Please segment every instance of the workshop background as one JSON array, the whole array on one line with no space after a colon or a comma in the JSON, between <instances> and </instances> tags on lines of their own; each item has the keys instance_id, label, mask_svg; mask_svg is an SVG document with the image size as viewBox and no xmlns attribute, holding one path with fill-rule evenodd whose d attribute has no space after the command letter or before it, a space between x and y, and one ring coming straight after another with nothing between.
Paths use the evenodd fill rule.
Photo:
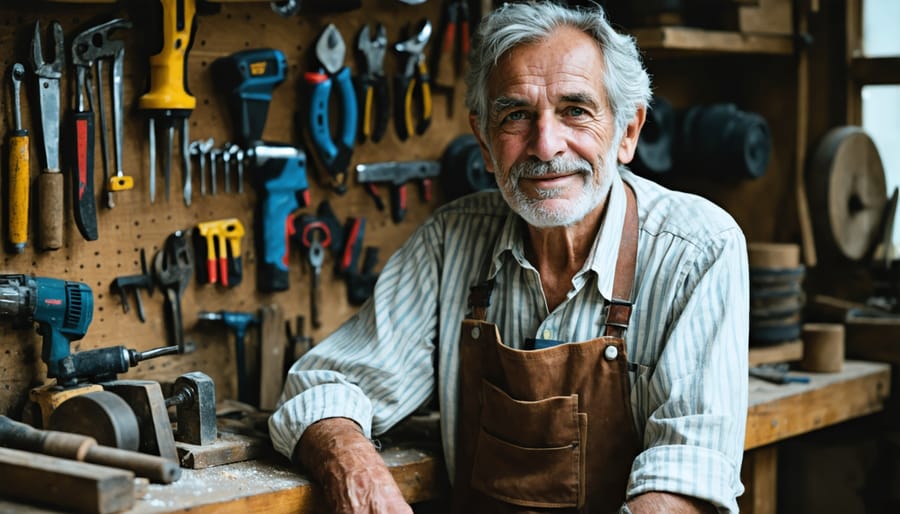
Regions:
<instances>
[{"instance_id":1,"label":"workshop background","mask_svg":"<svg viewBox=\"0 0 900 514\"><path fill-rule=\"evenodd\" d=\"M14 65L21 62L21 128L27 130L31 177L27 243L19 254L10 245L14 209L25 199L5 170L1 184L4 250L0 272L83 282L92 289L94 316L83 338L71 341L71 354L121 345L142 353L178 342L168 328L166 294L154 276L154 261L179 230L193 249L193 273L179 298L185 353L143 360L119 376L169 382L190 371L203 371L214 380L219 399L238 399L238 359L245 360L256 406L272 409L286 365L309 344L323 339L356 311L360 298L349 296L343 246L355 241L358 272L369 248L378 249L374 267L351 277L360 296L392 253L435 208L463 191L489 186L471 141L463 98L462 67L453 52L441 50L447 0L417 3L394 0L302 1L296 15L280 16L267 1L198 2L192 42L184 63L175 57L164 70L149 67L163 33L151 1L7 1L0 3L2 81L0 132L8 137L0 163L14 158L15 109ZM636 36L654 83L655 102L639 150L638 172L669 187L703 195L730 212L756 247L785 249L803 276L803 301L810 305L817 294L863 305L876 291L889 298L896 293L895 260L875 258L875 249L884 237L889 190L868 167L829 183L835 148L818 163L825 179L810 181L813 157L833 128L860 124L858 100L846 92L854 80L845 58L854 39L846 19L860 3L856 0L695 0L676 15L665 6L682 2L607 0L611 20ZM296 234L270 240L275 246L289 239L288 290L269 291L259 283L259 185L278 181L243 161L243 192L238 192L237 151L248 150L229 103L228 81L213 71L215 61L254 49L277 49L285 58L283 82L249 81L244 84L271 94L261 140L304 151L309 203L295 208ZM351 155L339 152L334 167L346 173L346 192L337 192L308 122L313 86L324 79L316 58L317 41L330 23L339 31L346 48L342 63L356 79L366 69L356 43L364 26L374 38L380 23L388 35L383 67L389 90L387 130L379 142L355 136ZM113 59L91 67L93 102L78 106L72 40L86 29L119 17L132 25L109 32L124 47L122 171L134 186L111 193L115 206L109 208L97 91L102 85L110 175L115 175L112 85ZM48 381L36 324L0 323L0 412L16 419L32 417L28 391ZM60 149L65 194L58 203L42 206L39 188L46 166L37 77L32 44L39 33L45 63L54 61L52 22L63 27L65 59L60 82ZM406 64L393 45L416 34L426 18L433 28L423 52L431 77L431 123L421 134L398 135L396 75ZM78 206L72 171L75 157L70 119L75 109L94 111L93 202L96 212L96 240L88 240L74 214ZM378 179L377 192L360 180L356 165L427 160L404 178L408 210L401 220L393 219L390 183ZM208 283L208 260L226 256L202 249L201 225L232 231L238 219L244 232L208 241L233 250L231 285ZM317 296L318 326L313 326L313 273L308 249L300 242L311 217L326 223L334 245L325 248ZM337 143L342 122L339 80L332 72L327 128ZM60 248L47 251L39 227L48 211L62 217ZM186 114L192 175L190 205L185 202L181 116ZM141 100L157 80L188 88L172 100ZM866 473L872 469L872 445L840 455ZM275 311L277 337L260 344L260 318ZM155 171L151 172L147 107L155 108ZM470 32L492 1L468 1ZM222 151L216 162L216 191L213 195L208 151ZM411 96L414 119L423 113L419 94ZM233 268L235 256L242 260L242 279L237 283ZM737 125L738 140L725 138L727 123ZM238 354L236 339L246 328L244 356ZM848 151L872 156L864 142ZM175 110L172 132L163 111ZM320 203L327 202L334 217L323 216ZM153 291L123 284L144 284L151 278ZM205 194L201 194L200 169L206 170ZM137 288L146 318L138 318ZM422 169L441 171L423 181ZM830 224L840 224L846 231L833 235ZM226 190L225 159L229 159L230 181ZM162 171L171 160L171 176L167 182ZM155 173L155 198L151 201L151 173ZM196 104L187 108L180 102L194 97ZM430 200L421 187L431 181ZM857 139L831 141L852 146ZM392 167L398 178L409 170ZM321 236L321 224L307 233ZM796 317L787 330L801 326Z\"/></svg>"}]
</instances>

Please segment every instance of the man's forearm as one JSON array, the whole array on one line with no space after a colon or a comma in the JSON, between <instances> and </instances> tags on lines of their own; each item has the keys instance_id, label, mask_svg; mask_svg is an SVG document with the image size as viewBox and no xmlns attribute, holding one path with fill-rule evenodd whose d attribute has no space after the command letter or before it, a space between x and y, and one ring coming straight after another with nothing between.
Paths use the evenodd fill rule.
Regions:
<instances>
[{"instance_id":1,"label":"man's forearm","mask_svg":"<svg viewBox=\"0 0 900 514\"><path fill-rule=\"evenodd\" d=\"M624 511L634 514L713 514L717 511L712 505L704 501L682 495L660 492L650 492L637 496L625 503L629 509Z\"/></svg>"},{"instance_id":2,"label":"man's forearm","mask_svg":"<svg viewBox=\"0 0 900 514\"><path fill-rule=\"evenodd\" d=\"M411 509L405 502L397 485L380 455L355 422L346 418L328 418L312 425L306 430L295 448L294 457L322 488L328 508L335 513L412 513Z\"/></svg>"}]
</instances>

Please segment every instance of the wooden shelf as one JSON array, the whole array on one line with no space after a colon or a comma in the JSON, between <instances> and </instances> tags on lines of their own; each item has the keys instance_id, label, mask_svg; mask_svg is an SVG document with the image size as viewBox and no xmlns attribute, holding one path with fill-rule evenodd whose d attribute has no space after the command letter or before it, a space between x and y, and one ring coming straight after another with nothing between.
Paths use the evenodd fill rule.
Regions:
<instances>
[{"instance_id":1,"label":"wooden shelf","mask_svg":"<svg viewBox=\"0 0 900 514\"><path fill-rule=\"evenodd\" d=\"M706 54L725 53L791 55L795 52L793 37L781 35L749 34L725 31L719 31L677 26L641 28L629 31L637 39L639 48L644 51L681 51Z\"/></svg>"}]
</instances>

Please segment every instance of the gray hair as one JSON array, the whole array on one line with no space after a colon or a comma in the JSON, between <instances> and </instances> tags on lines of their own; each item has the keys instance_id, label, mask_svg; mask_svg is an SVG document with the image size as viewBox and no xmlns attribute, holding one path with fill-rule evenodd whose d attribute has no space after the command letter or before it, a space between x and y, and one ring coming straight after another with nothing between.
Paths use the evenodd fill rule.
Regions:
<instances>
[{"instance_id":1,"label":"gray hair","mask_svg":"<svg viewBox=\"0 0 900 514\"><path fill-rule=\"evenodd\" d=\"M616 32L609 23L603 10L599 5L589 8L569 8L550 2L531 2L523 3L506 3L481 21L469 55L469 69L466 79L466 106L478 118L480 131L486 136L488 113L488 78L499 60L505 53L520 45L538 42L548 37L556 29L562 26L570 26L582 31L596 40L602 51L605 72L604 81L608 103L613 113L616 133L621 134L629 122L633 119L638 108L647 106L651 97L650 79L643 65L633 37Z\"/></svg>"}]
</instances>

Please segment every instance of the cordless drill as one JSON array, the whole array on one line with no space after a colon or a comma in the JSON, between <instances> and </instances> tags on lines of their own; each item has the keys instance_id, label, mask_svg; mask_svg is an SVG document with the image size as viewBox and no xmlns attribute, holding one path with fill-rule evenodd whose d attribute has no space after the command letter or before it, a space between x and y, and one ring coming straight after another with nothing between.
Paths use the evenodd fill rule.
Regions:
<instances>
[{"instance_id":1,"label":"cordless drill","mask_svg":"<svg viewBox=\"0 0 900 514\"><path fill-rule=\"evenodd\" d=\"M38 322L37 333L43 336L42 359L48 366L48 377L55 378L61 376L61 363L70 353L70 343L84 337L92 320L94 299L90 287L82 283L50 278L11 274L13 275L0 275L0 318L12 320L15 325L33 322Z\"/></svg>"},{"instance_id":2,"label":"cordless drill","mask_svg":"<svg viewBox=\"0 0 900 514\"><path fill-rule=\"evenodd\" d=\"M34 322L38 323L37 331L43 338L41 358L46 365L48 377L56 379L58 385L65 387L73 386L83 381L97 382L114 379L117 373L123 373L141 361L150 358L177 353L177 346L164 347L142 352L120 346L102 348L70 354L70 343L83 338L92 320L94 301L90 287L84 283L44 277L29 277L24 274L0 275L0 319L9 319L17 326Z\"/></svg>"},{"instance_id":3,"label":"cordless drill","mask_svg":"<svg viewBox=\"0 0 900 514\"><path fill-rule=\"evenodd\" d=\"M257 289L263 292L282 291L288 289L288 234L291 213L301 205L309 205L305 152L287 144L262 141L262 136L274 88L284 81L287 64L284 54L277 49L262 48L241 51L215 60L211 67L217 83L225 88L239 144L245 148L255 172L252 178L259 198L255 224L256 243L261 260L257 266Z\"/></svg>"}]
</instances>

